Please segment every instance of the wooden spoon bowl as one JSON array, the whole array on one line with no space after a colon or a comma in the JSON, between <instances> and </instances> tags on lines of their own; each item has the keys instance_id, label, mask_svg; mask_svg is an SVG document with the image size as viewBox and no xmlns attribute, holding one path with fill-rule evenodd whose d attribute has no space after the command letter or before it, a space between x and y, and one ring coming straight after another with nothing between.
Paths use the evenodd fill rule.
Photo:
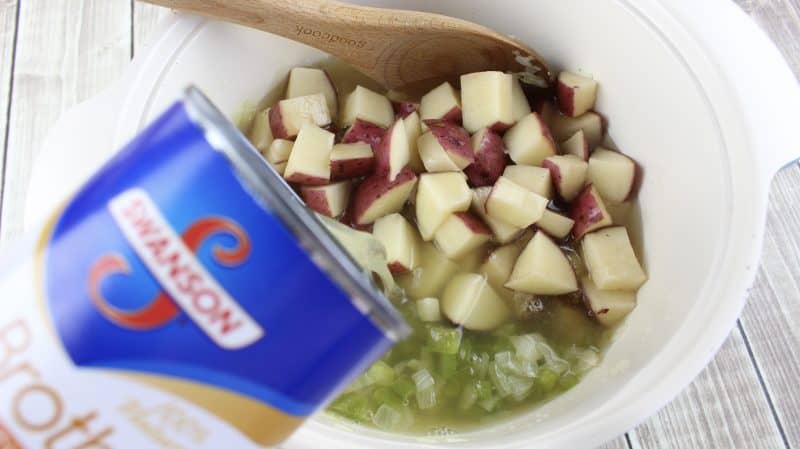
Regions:
<instances>
[{"instance_id":1,"label":"wooden spoon bowl","mask_svg":"<svg viewBox=\"0 0 800 449\"><path fill-rule=\"evenodd\" d=\"M496 70L522 74L522 81L542 87L551 86L553 75L544 60L529 47L509 37L477 24L441 15L414 11L383 9L351 5L331 0L143 0L150 3L199 14L265 31L298 41L326 52L348 63L387 88L415 92L431 88L444 80L457 81L458 76L465 73L488 70Z\"/></svg>"}]
</instances>

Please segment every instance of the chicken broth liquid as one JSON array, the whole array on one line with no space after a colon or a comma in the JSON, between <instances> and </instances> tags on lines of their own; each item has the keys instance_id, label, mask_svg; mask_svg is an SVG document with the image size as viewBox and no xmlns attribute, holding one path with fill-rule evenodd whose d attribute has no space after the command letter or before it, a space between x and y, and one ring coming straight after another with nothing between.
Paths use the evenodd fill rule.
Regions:
<instances>
[{"instance_id":1,"label":"chicken broth liquid","mask_svg":"<svg viewBox=\"0 0 800 449\"><path fill-rule=\"evenodd\" d=\"M516 292L497 285L492 286L505 302L511 313L503 325L487 331L471 330L453 323L442 313L439 318L421 315L419 302L432 298L441 298L449 280L459 273L485 274L485 264L490 254L501 246L517 245L521 250L533 236L535 227L524 232L514 241L503 245L488 243L460 259L450 260L431 242L422 242L420 265L410 272L390 277L381 244L367 232L357 231L328 218L322 218L331 231L365 269L373 272L414 331L412 336L398 344L329 405L328 412L347 421L388 431L434 435L451 435L537 406L570 389L599 362L616 326L604 326L595 319L585 303L583 291L557 296L545 296ZM340 95L340 110L345 95L359 85L384 93L376 84L342 62L331 58L316 65L326 70ZM635 201L609 206L615 225L632 226L632 241L641 255L641 228ZM579 279L587 272L580 254L580 245L569 236L555 242L563 251ZM272 106L287 88L283 83L261 101L263 106ZM415 208L407 203L400 213L412 224L416 223ZM556 207L551 203L551 211L566 212Z\"/></svg>"}]
</instances>

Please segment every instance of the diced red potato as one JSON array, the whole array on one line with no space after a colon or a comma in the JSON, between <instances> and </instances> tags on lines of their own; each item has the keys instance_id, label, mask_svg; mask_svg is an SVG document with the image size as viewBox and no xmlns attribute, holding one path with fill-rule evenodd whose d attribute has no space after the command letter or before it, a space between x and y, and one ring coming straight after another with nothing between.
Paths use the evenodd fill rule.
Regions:
<instances>
[{"instance_id":1,"label":"diced red potato","mask_svg":"<svg viewBox=\"0 0 800 449\"><path fill-rule=\"evenodd\" d=\"M464 168L473 163L475 158L470 136L465 129L453 123L442 120L424 120L429 129L426 134L430 133L435 139L437 143L458 168L459 170Z\"/></svg>"},{"instance_id":2,"label":"diced red potato","mask_svg":"<svg viewBox=\"0 0 800 449\"><path fill-rule=\"evenodd\" d=\"M431 242L423 242L420 248L419 267L408 273L398 276L397 281L410 297L419 298L438 295L447 282L453 275L459 271L459 264L449 259Z\"/></svg>"},{"instance_id":3,"label":"diced red potato","mask_svg":"<svg viewBox=\"0 0 800 449\"><path fill-rule=\"evenodd\" d=\"M554 103L550 101L543 100L535 103L532 108L534 113L535 112L538 114L542 120L552 131L553 123L557 117L561 115Z\"/></svg>"},{"instance_id":4,"label":"diced red potato","mask_svg":"<svg viewBox=\"0 0 800 449\"><path fill-rule=\"evenodd\" d=\"M593 185L589 185L577 196L571 206L571 212L570 216L575 222L572 232L573 236L577 240L581 239L585 234L601 228L611 226L613 222L611 217L604 203L597 190Z\"/></svg>"},{"instance_id":5,"label":"diced red potato","mask_svg":"<svg viewBox=\"0 0 800 449\"><path fill-rule=\"evenodd\" d=\"M510 316L510 311L504 301L494 290L482 275L470 273L461 273L452 278L448 283L442 295L441 305L444 315L453 322L471 330L484 331L495 329L506 321Z\"/></svg>"},{"instance_id":6,"label":"diced red potato","mask_svg":"<svg viewBox=\"0 0 800 449\"><path fill-rule=\"evenodd\" d=\"M471 142L474 153L475 161L463 170L466 175L471 186L477 187L493 185L506 168L507 163L504 145L501 137L487 128L483 128L471 136Z\"/></svg>"},{"instance_id":7,"label":"diced red potato","mask_svg":"<svg viewBox=\"0 0 800 449\"><path fill-rule=\"evenodd\" d=\"M275 169L279 174L283 175L294 145L294 142L283 139L274 139L267 150L262 153L267 160Z\"/></svg>"},{"instance_id":8,"label":"diced red potato","mask_svg":"<svg viewBox=\"0 0 800 449\"><path fill-rule=\"evenodd\" d=\"M291 70L289 76L286 93L286 98L293 98L316 94L322 94L325 98L328 109L332 118L336 117L338 110L338 95L334 84L328 74L323 69L298 67Z\"/></svg>"},{"instance_id":9,"label":"diced red potato","mask_svg":"<svg viewBox=\"0 0 800 449\"><path fill-rule=\"evenodd\" d=\"M444 120L460 124L462 119L462 110L460 96L458 92L447 81L430 91L421 98L419 110L420 118L423 122L427 120Z\"/></svg>"},{"instance_id":10,"label":"diced red potato","mask_svg":"<svg viewBox=\"0 0 800 449\"><path fill-rule=\"evenodd\" d=\"M635 184L636 174L636 163L630 158L618 152L599 147L593 153L589 160L588 167L588 179L595 186L602 197L609 202L616 203L624 202L630 196Z\"/></svg>"},{"instance_id":11,"label":"diced red potato","mask_svg":"<svg viewBox=\"0 0 800 449\"><path fill-rule=\"evenodd\" d=\"M579 130L569 138L561 143L559 146L562 154L571 154L585 161L589 161L590 154L589 145L585 133L582 129Z\"/></svg>"},{"instance_id":12,"label":"diced red potato","mask_svg":"<svg viewBox=\"0 0 800 449\"><path fill-rule=\"evenodd\" d=\"M553 184L551 180L550 170L546 168L523 165L508 165L505 169L502 175L519 185L534 193L547 198L553 198Z\"/></svg>"},{"instance_id":13,"label":"diced red potato","mask_svg":"<svg viewBox=\"0 0 800 449\"><path fill-rule=\"evenodd\" d=\"M328 183L330 179L330 158L335 136L331 133L307 122L302 127L292 148L283 176L287 181L305 185L323 185Z\"/></svg>"},{"instance_id":14,"label":"diced red potato","mask_svg":"<svg viewBox=\"0 0 800 449\"><path fill-rule=\"evenodd\" d=\"M589 163L573 155L556 155L547 158L543 163L543 168L550 170L551 178L559 194L565 201L570 202L580 193L586 182Z\"/></svg>"},{"instance_id":15,"label":"diced red potato","mask_svg":"<svg viewBox=\"0 0 800 449\"><path fill-rule=\"evenodd\" d=\"M597 287L589 276L584 276L581 280L581 284L583 291L584 302L591 311L596 320L606 327L612 327L618 323L628 315L636 307L636 293L632 291L608 290L601 290Z\"/></svg>"},{"instance_id":16,"label":"diced red potato","mask_svg":"<svg viewBox=\"0 0 800 449\"><path fill-rule=\"evenodd\" d=\"M561 141L569 138L580 130L584 131L590 150L596 146L602 143L605 135L605 121L601 115L592 111L590 111L582 115L574 118L558 114L554 115L550 123L550 129L555 139Z\"/></svg>"},{"instance_id":17,"label":"diced red potato","mask_svg":"<svg viewBox=\"0 0 800 449\"><path fill-rule=\"evenodd\" d=\"M394 181L389 181L385 175L375 174L365 179L356 189L352 199L353 209L353 222L358 225L365 225L373 223L377 219L393 213L399 212L404 206L417 182L417 177L410 169L404 168Z\"/></svg>"},{"instance_id":18,"label":"diced red potato","mask_svg":"<svg viewBox=\"0 0 800 449\"><path fill-rule=\"evenodd\" d=\"M504 287L510 277L517 259L521 253L524 246L515 242L497 248L491 252L479 270L480 273L486 276L487 280L497 293L504 297L509 297L513 295L513 291Z\"/></svg>"},{"instance_id":19,"label":"diced red potato","mask_svg":"<svg viewBox=\"0 0 800 449\"><path fill-rule=\"evenodd\" d=\"M483 220L491 230L494 236L494 240L501 244L506 244L516 239L522 233L524 229L491 217L487 214L485 205L492 189L491 187L480 187L472 190L472 205L471 210L483 219Z\"/></svg>"},{"instance_id":20,"label":"diced red potato","mask_svg":"<svg viewBox=\"0 0 800 449\"><path fill-rule=\"evenodd\" d=\"M312 124L323 128L333 123L324 94L313 94L282 100L270 109L269 117L271 132L274 138L292 139L297 136L304 124Z\"/></svg>"},{"instance_id":21,"label":"diced red potato","mask_svg":"<svg viewBox=\"0 0 800 449\"><path fill-rule=\"evenodd\" d=\"M355 143L360 142L369 144L374 152L376 151L382 140L386 132L385 128L373 124L357 118L356 120L346 131L341 139L341 143Z\"/></svg>"},{"instance_id":22,"label":"diced red potato","mask_svg":"<svg viewBox=\"0 0 800 449\"><path fill-rule=\"evenodd\" d=\"M355 220L353 194L351 194L351 200L348 205L343 215L339 219L340 222L356 230L361 231L367 233L371 233L373 229L373 225L372 223L361 225L357 224ZM352 181L353 183L353 192L357 191L358 186L360 186L360 182L356 181Z\"/></svg>"},{"instance_id":23,"label":"diced red potato","mask_svg":"<svg viewBox=\"0 0 800 449\"><path fill-rule=\"evenodd\" d=\"M564 239L572 230L575 222L570 218L550 210L545 210L542 218L535 223L538 228L552 237L559 239Z\"/></svg>"},{"instance_id":24,"label":"diced red potato","mask_svg":"<svg viewBox=\"0 0 800 449\"><path fill-rule=\"evenodd\" d=\"M301 186L300 193L307 207L323 215L333 218L340 216L346 209L348 204L352 186L349 180L322 186Z\"/></svg>"},{"instance_id":25,"label":"diced red potato","mask_svg":"<svg viewBox=\"0 0 800 449\"><path fill-rule=\"evenodd\" d=\"M392 101L393 110L394 110L396 118L404 119L409 115L419 110L420 105L417 103L405 101Z\"/></svg>"},{"instance_id":26,"label":"diced red potato","mask_svg":"<svg viewBox=\"0 0 800 449\"><path fill-rule=\"evenodd\" d=\"M374 165L374 154L369 144L360 142L356 143L342 143L334 145L331 154L331 180L337 180L350 179L367 175L371 173Z\"/></svg>"},{"instance_id":27,"label":"diced red potato","mask_svg":"<svg viewBox=\"0 0 800 449\"><path fill-rule=\"evenodd\" d=\"M466 74L460 77L463 126L472 134L482 128L487 127L497 131L504 131L513 123L512 90L513 76L497 71L488 71Z\"/></svg>"},{"instance_id":28,"label":"diced red potato","mask_svg":"<svg viewBox=\"0 0 800 449\"><path fill-rule=\"evenodd\" d=\"M574 271L567 258L559 247L542 231L536 233L520 255L515 264L511 275L505 286L513 290L534 294L549 295L558 295L570 293L578 290L577 280Z\"/></svg>"},{"instance_id":29,"label":"diced red potato","mask_svg":"<svg viewBox=\"0 0 800 449\"><path fill-rule=\"evenodd\" d=\"M457 212L449 216L437 229L434 234L434 241L441 251L448 257L452 259L458 259L464 256L468 253L478 248L490 240L492 234L489 228L478 218L467 212Z\"/></svg>"},{"instance_id":30,"label":"diced red potato","mask_svg":"<svg viewBox=\"0 0 800 449\"><path fill-rule=\"evenodd\" d=\"M257 113L254 117L249 136L250 141L262 154L266 155L266 152L274 139L269 122L270 107Z\"/></svg>"},{"instance_id":31,"label":"diced red potato","mask_svg":"<svg viewBox=\"0 0 800 449\"><path fill-rule=\"evenodd\" d=\"M618 225L626 225L629 223L633 205L632 201L626 201L621 203L607 203L606 208L610 215L612 219L613 224Z\"/></svg>"},{"instance_id":32,"label":"diced red potato","mask_svg":"<svg viewBox=\"0 0 800 449\"><path fill-rule=\"evenodd\" d=\"M428 241L432 240L436 231L452 213L466 211L470 206L472 197L464 175L459 172L444 172L442 173L427 173L420 175L415 204L417 223L423 240Z\"/></svg>"},{"instance_id":33,"label":"diced red potato","mask_svg":"<svg viewBox=\"0 0 800 449\"><path fill-rule=\"evenodd\" d=\"M347 98L344 105L341 116L340 121L342 127L351 125L359 119L384 128L391 126L395 119L395 115L390 100L384 96L359 85Z\"/></svg>"},{"instance_id":34,"label":"diced red potato","mask_svg":"<svg viewBox=\"0 0 800 449\"><path fill-rule=\"evenodd\" d=\"M393 213L378 219L374 222L372 234L385 246L389 270L394 274L409 272L420 265L420 245L417 231L401 214Z\"/></svg>"},{"instance_id":35,"label":"diced red potato","mask_svg":"<svg viewBox=\"0 0 800 449\"><path fill-rule=\"evenodd\" d=\"M523 91L519 80L515 77L512 83L511 101L512 109L512 124L516 122L532 112L530 105Z\"/></svg>"},{"instance_id":36,"label":"diced red potato","mask_svg":"<svg viewBox=\"0 0 800 449\"><path fill-rule=\"evenodd\" d=\"M448 172L461 170L458 166L448 155L436 137L429 131L422 134L417 141L417 147L419 156L425 171L430 172Z\"/></svg>"},{"instance_id":37,"label":"diced red potato","mask_svg":"<svg viewBox=\"0 0 800 449\"><path fill-rule=\"evenodd\" d=\"M409 149L410 153L409 158L409 167L416 173L421 173L426 170L420 156L418 145L418 140L422 133L420 120L418 112L413 112L403 119L408 140Z\"/></svg>"},{"instance_id":38,"label":"diced red potato","mask_svg":"<svg viewBox=\"0 0 800 449\"><path fill-rule=\"evenodd\" d=\"M556 87L558 102L560 111L567 116L572 117L576 117L581 115L593 108L596 98L598 85L596 81L590 78L570 72L560 72Z\"/></svg>"},{"instance_id":39,"label":"diced red potato","mask_svg":"<svg viewBox=\"0 0 800 449\"><path fill-rule=\"evenodd\" d=\"M410 159L410 151L404 123L403 119L398 119L394 123L386 132L381 142L375 151L375 174L386 175L391 182L397 177L401 170L405 168L408 164Z\"/></svg>"},{"instance_id":40,"label":"diced red potato","mask_svg":"<svg viewBox=\"0 0 800 449\"><path fill-rule=\"evenodd\" d=\"M647 277L637 259L625 227L617 226L588 233L582 240L582 251L587 268L596 286L602 290L622 290L635 291L646 281Z\"/></svg>"},{"instance_id":41,"label":"diced red potato","mask_svg":"<svg viewBox=\"0 0 800 449\"><path fill-rule=\"evenodd\" d=\"M486 202L486 213L491 217L521 228L530 226L541 218L547 206L548 199L532 192L504 177L500 177L493 187Z\"/></svg>"},{"instance_id":42,"label":"diced red potato","mask_svg":"<svg viewBox=\"0 0 800 449\"><path fill-rule=\"evenodd\" d=\"M506 132L503 139L509 155L516 164L539 166L545 158L556 154L556 149L555 144L548 128L536 112L525 116Z\"/></svg>"}]
</instances>

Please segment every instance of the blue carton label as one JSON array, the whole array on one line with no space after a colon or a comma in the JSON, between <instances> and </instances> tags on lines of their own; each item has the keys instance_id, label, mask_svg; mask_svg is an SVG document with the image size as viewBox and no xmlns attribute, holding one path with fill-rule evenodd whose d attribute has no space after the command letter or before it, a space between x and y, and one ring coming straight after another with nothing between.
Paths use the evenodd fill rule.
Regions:
<instances>
[{"instance_id":1,"label":"blue carton label","mask_svg":"<svg viewBox=\"0 0 800 449\"><path fill-rule=\"evenodd\" d=\"M180 102L113 159L73 199L58 218L46 247L44 273L46 301L54 327L72 361L78 366L144 373L196 382L256 399L294 416L307 416L328 400L342 383L356 375L391 345L381 331L353 305L348 297L310 258L279 218L248 194L226 158L207 143L202 128L193 123Z\"/></svg>"}]
</instances>

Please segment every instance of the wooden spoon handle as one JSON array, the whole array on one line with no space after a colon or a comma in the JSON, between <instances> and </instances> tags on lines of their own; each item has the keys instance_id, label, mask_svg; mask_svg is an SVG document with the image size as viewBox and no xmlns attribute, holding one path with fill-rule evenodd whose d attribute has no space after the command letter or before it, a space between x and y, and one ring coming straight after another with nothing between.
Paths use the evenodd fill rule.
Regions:
<instances>
[{"instance_id":1,"label":"wooden spoon handle","mask_svg":"<svg viewBox=\"0 0 800 449\"><path fill-rule=\"evenodd\" d=\"M384 49L386 39L372 39L382 28L364 24L386 23L385 17L379 22L370 22L378 10L369 8L361 8L330 0L143 0L149 3L220 19L269 32L301 42L336 56L356 66L365 67L364 61L376 61Z\"/></svg>"}]
</instances>

